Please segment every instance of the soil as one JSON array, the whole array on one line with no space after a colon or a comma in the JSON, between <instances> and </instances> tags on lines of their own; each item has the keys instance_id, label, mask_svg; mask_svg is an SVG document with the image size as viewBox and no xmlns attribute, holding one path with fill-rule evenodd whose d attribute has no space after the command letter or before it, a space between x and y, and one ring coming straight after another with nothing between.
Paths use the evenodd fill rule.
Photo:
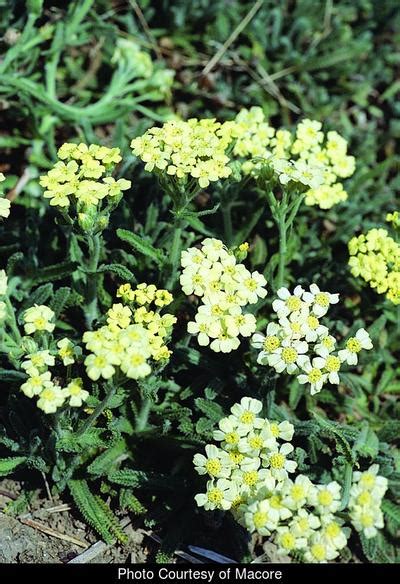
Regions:
<instances>
[{"instance_id":1,"label":"soil","mask_svg":"<svg viewBox=\"0 0 400 584\"><path fill-rule=\"evenodd\" d=\"M40 491L35 494L28 508L23 511L21 515L15 517L7 513L7 506L18 497L21 491L20 482L5 479L0 482L0 563L67 563L99 540L95 533L89 529L85 525L63 501L57 497L47 498ZM144 532L130 525L126 530L129 539L126 545L122 546L115 545L108 547L90 561L96 563L145 563L149 555L149 551L144 540L145 536ZM81 545L46 534L38 529L38 525L54 530L59 536L69 536L79 541ZM36 526L26 525L32 521Z\"/></svg>"}]
</instances>

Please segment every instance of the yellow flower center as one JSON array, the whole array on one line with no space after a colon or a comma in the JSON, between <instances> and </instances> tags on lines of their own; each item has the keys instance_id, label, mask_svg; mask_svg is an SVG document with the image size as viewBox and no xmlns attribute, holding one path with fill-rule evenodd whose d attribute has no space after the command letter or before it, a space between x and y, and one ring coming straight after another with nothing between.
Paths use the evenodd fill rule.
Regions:
<instances>
[{"instance_id":1,"label":"yellow flower center","mask_svg":"<svg viewBox=\"0 0 400 584\"><path fill-rule=\"evenodd\" d=\"M370 527L373 526L374 520L373 515L371 514L365 513L361 515L361 523L364 528Z\"/></svg>"},{"instance_id":2,"label":"yellow flower center","mask_svg":"<svg viewBox=\"0 0 400 584\"><path fill-rule=\"evenodd\" d=\"M338 357L334 356L329 356L326 361L325 365L325 369L330 372L335 372L339 371L341 364L340 360Z\"/></svg>"},{"instance_id":3,"label":"yellow flower center","mask_svg":"<svg viewBox=\"0 0 400 584\"><path fill-rule=\"evenodd\" d=\"M358 504L363 505L369 505L371 501L371 496L369 492L368 491L364 491L358 496L357 500Z\"/></svg>"},{"instance_id":4,"label":"yellow flower center","mask_svg":"<svg viewBox=\"0 0 400 584\"><path fill-rule=\"evenodd\" d=\"M317 293L315 297L315 303L325 308L329 306L329 296L325 293Z\"/></svg>"},{"instance_id":5,"label":"yellow flower center","mask_svg":"<svg viewBox=\"0 0 400 584\"><path fill-rule=\"evenodd\" d=\"M307 531L309 528L309 522L307 518L300 518L297 524L300 530L303 531Z\"/></svg>"},{"instance_id":6,"label":"yellow flower center","mask_svg":"<svg viewBox=\"0 0 400 584\"><path fill-rule=\"evenodd\" d=\"M221 503L223 499L223 494L222 490L217 488L214 488L209 491L208 491L207 495L208 501L212 503L217 505Z\"/></svg>"},{"instance_id":7,"label":"yellow flower center","mask_svg":"<svg viewBox=\"0 0 400 584\"><path fill-rule=\"evenodd\" d=\"M39 355L34 356L36 355L30 357L31 363L36 367L42 367L44 364L44 360L42 356Z\"/></svg>"},{"instance_id":8,"label":"yellow flower center","mask_svg":"<svg viewBox=\"0 0 400 584\"><path fill-rule=\"evenodd\" d=\"M322 344L328 349L332 349L333 345L333 340L331 339L332 338L326 337L322 340Z\"/></svg>"},{"instance_id":9,"label":"yellow flower center","mask_svg":"<svg viewBox=\"0 0 400 584\"><path fill-rule=\"evenodd\" d=\"M291 533L287 532L281 536L280 540L281 546L287 550L292 550L295 546L296 542L295 538Z\"/></svg>"},{"instance_id":10,"label":"yellow flower center","mask_svg":"<svg viewBox=\"0 0 400 584\"><path fill-rule=\"evenodd\" d=\"M77 384L73 384L69 386L68 390L71 396L75 396L80 394L81 390L81 387Z\"/></svg>"},{"instance_id":11,"label":"yellow flower center","mask_svg":"<svg viewBox=\"0 0 400 584\"><path fill-rule=\"evenodd\" d=\"M291 296L286 300L286 304L287 308L291 311L299 311L302 305L302 301L296 296Z\"/></svg>"},{"instance_id":12,"label":"yellow flower center","mask_svg":"<svg viewBox=\"0 0 400 584\"><path fill-rule=\"evenodd\" d=\"M290 325L292 331L297 334L301 332L301 327L300 323L294 322L293 321Z\"/></svg>"},{"instance_id":13,"label":"yellow flower center","mask_svg":"<svg viewBox=\"0 0 400 584\"><path fill-rule=\"evenodd\" d=\"M265 512L257 511L259 512L254 513L253 518L254 526L258 529L264 526L266 523L268 519L268 514Z\"/></svg>"},{"instance_id":14,"label":"yellow flower center","mask_svg":"<svg viewBox=\"0 0 400 584\"><path fill-rule=\"evenodd\" d=\"M279 427L277 423L276 424L275 422L270 424L270 430L272 434L275 438L278 438L280 433Z\"/></svg>"},{"instance_id":15,"label":"yellow flower center","mask_svg":"<svg viewBox=\"0 0 400 584\"><path fill-rule=\"evenodd\" d=\"M298 354L296 350L290 347L285 347L282 351L282 357L283 361L287 364L291 364L295 362L298 356Z\"/></svg>"},{"instance_id":16,"label":"yellow flower center","mask_svg":"<svg viewBox=\"0 0 400 584\"><path fill-rule=\"evenodd\" d=\"M43 399L47 401L53 401L55 398L55 393L52 389L48 388L43 390L40 396Z\"/></svg>"},{"instance_id":17,"label":"yellow flower center","mask_svg":"<svg viewBox=\"0 0 400 584\"><path fill-rule=\"evenodd\" d=\"M231 461L235 464L240 464L242 461L244 457L244 455L237 451L231 451L229 454Z\"/></svg>"},{"instance_id":18,"label":"yellow flower center","mask_svg":"<svg viewBox=\"0 0 400 584\"><path fill-rule=\"evenodd\" d=\"M269 462L270 460L270 466L274 469L281 469L285 466L286 459L284 455L280 453L275 453L270 456Z\"/></svg>"},{"instance_id":19,"label":"yellow flower center","mask_svg":"<svg viewBox=\"0 0 400 584\"><path fill-rule=\"evenodd\" d=\"M36 329L41 330L45 329L47 323L46 319L42 317L39 317L34 320L34 324L36 328Z\"/></svg>"},{"instance_id":20,"label":"yellow flower center","mask_svg":"<svg viewBox=\"0 0 400 584\"><path fill-rule=\"evenodd\" d=\"M254 436L249 439L249 444L251 448L256 449L261 449L263 446L264 442L261 436Z\"/></svg>"},{"instance_id":21,"label":"yellow flower center","mask_svg":"<svg viewBox=\"0 0 400 584\"><path fill-rule=\"evenodd\" d=\"M279 348L280 344L281 344L279 338L275 336L267 336L264 341L264 348L266 351L271 352Z\"/></svg>"},{"instance_id":22,"label":"yellow flower center","mask_svg":"<svg viewBox=\"0 0 400 584\"><path fill-rule=\"evenodd\" d=\"M311 553L317 561L321 561L325 560L326 556L326 550L323 544L315 544L311 546Z\"/></svg>"},{"instance_id":23,"label":"yellow flower center","mask_svg":"<svg viewBox=\"0 0 400 584\"><path fill-rule=\"evenodd\" d=\"M94 363L95 367L100 368L102 368L106 366L107 362L106 358L103 356L99 355L95 357Z\"/></svg>"},{"instance_id":24,"label":"yellow flower center","mask_svg":"<svg viewBox=\"0 0 400 584\"><path fill-rule=\"evenodd\" d=\"M303 486L299 485L294 485L291 490L291 495L294 501L298 501L305 497L305 490Z\"/></svg>"},{"instance_id":25,"label":"yellow flower center","mask_svg":"<svg viewBox=\"0 0 400 584\"><path fill-rule=\"evenodd\" d=\"M311 315L307 319L308 326L313 330L315 330L319 325L319 321L316 317Z\"/></svg>"},{"instance_id":26,"label":"yellow flower center","mask_svg":"<svg viewBox=\"0 0 400 584\"><path fill-rule=\"evenodd\" d=\"M249 411L245 411L241 416L240 421L245 424L251 424L254 420L254 413Z\"/></svg>"},{"instance_id":27,"label":"yellow flower center","mask_svg":"<svg viewBox=\"0 0 400 584\"><path fill-rule=\"evenodd\" d=\"M308 379L310 383L316 383L321 380L322 374L321 370L314 368L313 368L308 374Z\"/></svg>"},{"instance_id":28,"label":"yellow flower center","mask_svg":"<svg viewBox=\"0 0 400 584\"><path fill-rule=\"evenodd\" d=\"M256 470L252 470L254 471L250 471L243 473L243 480L246 485L250 486L254 486L257 482L258 478L258 474Z\"/></svg>"},{"instance_id":29,"label":"yellow flower center","mask_svg":"<svg viewBox=\"0 0 400 584\"><path fill-rule=\"evenodd\" d=\"M32 386L38 387L42 385L42 380L40 376L33 376L35 377L31 377L29 381Z\"/></svg>"},{"instance_id":30,"label":"yellow flower center","mask_svg":"<svg viewBox=\"0 0 400 584\"><path fill-rule=\"evenodd\" d=\"M222 466L220 460L216 458L211 458L213 459L210 459L206 462L205 467L207 471L210 475L215 476L219 474Z\"/></svg>"},{"instance_id":31,"label":"yellow flower center","mask_svg":"<svg viewBox=\"0 0 400 584\"><path fill-rule=\"evenodd\" d=\"M225 436L225 440L227 444L237 444L239 440L239 435L235 432L230 432L232 433L227 433Z\"/></svg>"},{"instance_id":32,"label":"yellow flower center","mask_svg":"<svg viewBox=\"0 0 400 584\"><path fill-rule=\"evenodd\" d=\"M353 337L347 340L346 347L349 351L353 353L357 353L361 351L362 348L361 343L355 338Z\"/></svg>"},{"instance_id":33,"label":"yellow flower center","mask_svg":"<svg viewBox=\"0 0 400 584\"><path fill-rule=\"evenodd\" d=\"M145 361L145 359L142 354L136 353L129 357L129 363L134 367L135 367L142 365Z\"/></svg>"},{"instance_id":34,"label":"yellow flower center","mask_svg":"<svg viewBox=\"0 0 400 584\"><path fill-rule=\"evenodd\" d=\"M273 495L269 500L271 508L278 509L282 508L281 499L281 497L277 495Z\"/></svg>"},{"instance_id":35,"label":"yellow flower center","mask_svg":"<svg viewBox=\"0 0 400 584\"><path fill-rule=\"evenodd\" d=\"M246 279L244 283L246 287L249 291L254 292L257 288L257 282L251 278L247 279Z\"/></svg>"},{"instance_id":36,"label":"yellow flower center","mask_svg":"<svg viewBox=\"0 0 400 584\"><path fill-rule=\"evenodd\" d=\"M326 489L323 490L322 489L318 495L318 500L320 504L324 506L330 506L333 500L333 496L331 492Z\"/></svg>"},{"instance_id":37,"label":"yellow flower center","mask_svg":"<svg viewBox=\"0 0 400 584\"><path fill-rule=\"evenodd\" d=\"M340 535L340 528L338 524L334 522L332 522L326 526L325 531L328 537L335 538Z\"/></svg>"},{"instance_id":38,"label":"yellow flower center","mask_svg":"<svg viewBox=\"0 0 400 584\"><path fill-rule=\"evenodd\" d=\"M360 479L360 484L366 487L367 488L371 488L374 486L375 482L375 477L372 473L364 472Z\"/></svg>"}]
</instances>

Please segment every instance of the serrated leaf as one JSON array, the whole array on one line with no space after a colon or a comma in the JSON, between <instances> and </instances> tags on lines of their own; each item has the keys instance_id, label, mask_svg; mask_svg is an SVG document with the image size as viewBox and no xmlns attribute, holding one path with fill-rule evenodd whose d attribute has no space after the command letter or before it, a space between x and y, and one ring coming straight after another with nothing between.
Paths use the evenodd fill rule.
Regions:
<instances>
[{"instance_id":1,"label":"serrated leaf","mask_svg":"<svg viewBox=\"0 0 400 584\"><path fill-rule=\"evenodd\" d=\"M133 247L137 251L143 255L150 258L158 264L162 264L165 258L164 253L160 250L156 249L147 238L138 235L130 231L123 229L117 229L117 236L123 241L127 243Z\"/></svg>"},{"instance_id":2,"label":"serrated leaf","mask_svg":"<svg viewBox=\"0 0 400 584\"><path fill-rule=\"evenodd\" d=\"M61 287L56 291L52 300L49 306L54 311L56 319L58 318L67 304L71 293L71 289L67 287Z\"/></svg>"},{"instance_id":3,"label":"serrated leaf","mask_svg":"<svg viewBox=\"0 0 400 584\"><path fill-rule=\"evenodd\" d=\"M33 284L36 285L45 282L51 282L63 279L75 272L78 266L77 262L68 261L46 267L37 271L32 279Z\"/></svg>"},{"instance_id":4,"label":"serrated leaf","mask_svg":"<svg viewBox=\"0 0 400 584\"><path fill-rule=\"evenodd\" d=\"M215 402L210 401L203 398L196 398L195 401L196 407L210 419L214 422L220 421L224 416L224 412L220 405Z\"/></svg>"},{"instance_id":5,"label":"serrated leaf","mask_svg":"<svg viewBox=\"0 0 400 584\"><path fill-rule=\"evenodd\" d=\"M22 311L24 311L28 308L36 304L40 305L42 304L46 304L47 300L49 299L53 292L53 286L50 282L42 285L32 292L31 292L29 296L25 301L22 306Z\"/></svg>"},{"instance_id":6,"label":"serrated leaf","mask_svg":"<svg viewBox=\"0 0 400 584\"><path fill-rule=\"evenodd\" d=\"M26 462L27 459L24 455L19 457L12 457L0 459L0 476L6 476L10 474L16 470L20 465Z\"/></svg>"},{"instance_id":7,"label":"serrated leaf","mask_svg":"<svg viewBox=\"0 0 400 584\"><path fill-rule=\"evenodd\" d=\"M98 268L98 272L111 272L117 274L120 279L125 282L135 282L136 280L132 272L128 268L121 264L116 263L106 265L104 264Z\"/></svg>"}]
</instances>

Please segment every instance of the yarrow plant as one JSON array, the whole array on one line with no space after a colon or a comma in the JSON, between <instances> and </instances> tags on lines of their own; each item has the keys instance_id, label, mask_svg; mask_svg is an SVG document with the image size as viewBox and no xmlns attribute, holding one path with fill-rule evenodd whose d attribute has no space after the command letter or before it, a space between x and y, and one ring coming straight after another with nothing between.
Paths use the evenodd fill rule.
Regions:
<instances>
[{"instance_id":1,"label":"yarrow plant","mask_svg":"<svg viewBox=\"0 0 400 584\"><path fill-rule=\"evenodd\" d=\"M271 538L279 553L298 561L325 562L341 558L346 562L353 551L352 527L358 532L363 554L372 560L395 556L387 536L396 537L398 526L396 452L391 443L398 435L395 403L381 397L396 392L396 368L379 328L383 319L396 322L388 310L375 323L344 299L344 312L338 294L321 290L318 285L285 287L296 279L295 263L302 268L302 281L311 274L301 240L307 226L307 212L297 217L302 201L326 210L347 197L341 181L352 174L355 160L347 154L347 142L335 132L323 133L320 121L301 120L294 131L272 127L260 108L242 109L233 121L174 118L132 140L131 149L157 181L146 178L146 192L141 192L141 165L122 160L120 149L73 141L45 151L47 156L58 151L54 166L38 179L44 190L42 201L36 195L34 180L28 186L35 194L35 205L30 207L29 194L15 200L15 215L27 206L27 232L34 242L29 250L16 244L14 216L6 223L7 241L0 249L13 252L0 276L0 378L5 380L8 405L1 404L0 448L10 454L0 460L0 477L23 467L40 472L55 493L67 489L85 519L107 544L127 540L117 518L121 511L145 515L147 524L158 528L171 513L182 514L181 525L193 520L193 533L202 528L203 516L193 507L194 477L190 454L205 444L205 454L194 454L195 470L209 482L196 496L197 504L207 510L229 511L260 543L261 537ZM119 39L112 61L121 73L147 87L152 65L137 43ZM380 254L378 279L385 292L396 298L394 241L369 235L357 248L357 258L367 247ZM362 350L372 350L370 334L384 359L367 364L365 372L343 373L344 365L356 366ZM227 522L240 543L248 544L244 531ZM49 244L44 250L36 236L49 227ZM88 120L81 135L100 135ZM339 385L342 391L317 394L328 384ZM0 201L0 215L7 217L10 205ZM115 232L110 217L120 201ZM182 541L172 522L171 541ZM51 209L58 211L55 226L49 221ZM395 228L399 219L394 212L388 219ZM132 188L124 173L135 173ZM38 228L30 220L38 208ZM224 418L225 405L237 402ZM340 331L344 344L337 343L335 330ZM313 266L312 273L321 273L321 266ZM302 401L303 386L310 390Z\"/></svg>"},{"instance_id":2,"label":"yarrow plant","mask_svg":"<svg viewBox=\"0 0 400 584\"><path fill-rule=\"evenodd\" d=\"M195 495L196 504L208 511L218 509L231 512L236 520L250 532L273 539L279 554L300 556L304 561L312 563L324 563L337 558L346 546L351 531L346 525L352 524L355 530L363 533L366 538L374 537L383 524L380 507L382 498L387 488L387 479L378 475L379 465L372 465L366 472L355 472L348 507L342 507L342 487L334 480L314 484L305 474L296 473L297 463L292 459L294 450L292 443L295 432L294 426L288 421L278 422L260 416L262 404L259 400L245 397L231 408L231 415L220 420L213 436L220 446L209 444L205 447L205 454L195 454L193 461L197 473L208 478L206 492Z\"/></svg>"},{"instance_id":3,"label":"yarrow plant","mask_svg":"<svg viewBox=\"0 0 400 584\"><path fill-rule=\"evenodd\" d=\"M328 311L331 305L339 303L339 295L321 291L316 284L311 284L308 292L297 285L291 293L287 288L282 288L277 291L278 298L271 305L278 320L268 323L265 334L255 333L252 338L252 347L262 350L258 354L257 363L274 368L277 373L285 372L291 375L296 375L299 383L308 385L311 395L318 393L326 383L338 385L340 381L339 373L343 363L356 366L361 349L367 350L372 349L372 342L365 328L358 330L354 336L347 339L344 349L336 351L336 340L327 326L323 325L320 320Z\"/></svg>"},{"instance_id":4,"label":"yarrow plant","mask_svg":"<svg viewBox=\"0 0 400 584\"><path fill-rule=\"evenodd\" d=\"M209 346L213 351L228 353L238 348L240 344L239 336L248 337L256 330L256 320L253 314L244 312L245 307L250 304L255 304L260 298L264 298L267 294L265 287L266 281L263 275L256 271L250 273L242 263L238 263L234 253L229 251L220 240L208 238L201 243L200 248L192 247L182 253L181 260L182 272L180 278L180 282L183 292L188 296L193 294L201 299L194 321L189 322L187 327L188 333L197 335L198 345ZM246 250L246 244L239 245L239 253Z\"/></svg>"}]
</instances>

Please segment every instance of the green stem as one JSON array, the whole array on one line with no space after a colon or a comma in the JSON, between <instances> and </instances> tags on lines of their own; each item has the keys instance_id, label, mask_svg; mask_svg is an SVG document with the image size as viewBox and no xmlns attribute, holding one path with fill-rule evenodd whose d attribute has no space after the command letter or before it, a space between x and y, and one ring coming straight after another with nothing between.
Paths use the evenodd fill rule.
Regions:
<instances>
[{"instance_id":1,"label":"green stem","mask_svg":"<svg viewBox=\"0 0 400 584\"><path fill-rule=\"evenodd\" d=\"M182 237L184 225L181 219L177 218L174 224L174 232L172 238L170 253L170 258L168 264L170 268L170 273L167 280L167 289L173 289L175 284L178 270L180 255L182 247Z\"/></svg>"},{"instance_id":2,"label":"green stem","mask_svg":"<svg viewBox=\"0 0 400 584\"><path fill-rule=\"evenodd\" d=\"M13 339L16 343L18 345L21 339L21 335L18 328L16 320L15 315L14 309L8 296L6 296L5 301L7 308L8 323L9 323L14 339Z\"/></svg>"},{"instance_id":3,"label":"green stem","mask_svg":"<svg viewBox=\"0 0 400 584\"><path fill-rule=\"evenodd\" d=\"M116 391L116 387L113 385L108 385L108 391L105 396L103 400L98 404L90 416L89 416L76 433L77 436L84 434L94 423L106 408L111 399L114 395Z\"/></svg>"},{"instance_id":4,"label":"green stem","mask_svg":"<svg viewBox=\"0 0 400 584\"><path fill-rule=\"evenodd\" d=\"M89 329L92 329L93 321L97 318L98 312L97 287L98 276L97 272L100 255L100 234L89 234L87 244L88 242L89 259L87 267L88 271L87 276L85 306L85 314L86 324Z\"/></svg>"},{"instance_id":5,"label":"green stem","mask_svg":"<svg viewBox=\"0 0 400 584\"><path fill-rule=\"evenodd\" d=\"M136 429L137 432L143 432L145 429L147 425L148 419L150 413L152 401L148 398L145 398L142 403L141 411L140 412L137 418Z\"/></svg>"},{"instance_id":6,"label":"green stem","mask_svg":"<svg viewBox=\"0 0 400 584\"><path fill-rule=\"evenodd\" d=\"M286 217L286 213L282 213L280 217L278 222L279 236L279 260L277 274L275 284L277 290L283 286L284 278L284 274L286 265L287 245L287 232Z\"/></svg>"}]
</instances>

